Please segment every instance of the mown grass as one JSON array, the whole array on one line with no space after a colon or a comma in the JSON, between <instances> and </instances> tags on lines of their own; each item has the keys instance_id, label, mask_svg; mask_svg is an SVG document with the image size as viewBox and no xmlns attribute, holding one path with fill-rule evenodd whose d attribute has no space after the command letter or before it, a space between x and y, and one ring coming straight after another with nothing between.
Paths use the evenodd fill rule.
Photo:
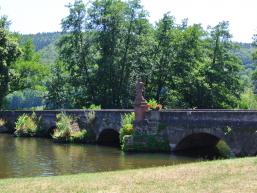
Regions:
<instances>
[{"instance_id":1,"label":"mown grass","mask_svg":"<svg viewBox=\"0 0 257 193\"><path fill-rule=\"evenodd\" d=\"M229 193L235 192L242 193L257 193L257 157L252 158L246 158L214 161L185 164L174 166L152 168L100 173L85 174L51 177L42 177L18 179L8 179L0 180L0 193L28 193L32 192L49 193L92 193L96 192L127 193L143 193L147 192L162 193L166 192L173 193L222 193L220 192Z\"/></svg>"}]
</instances>

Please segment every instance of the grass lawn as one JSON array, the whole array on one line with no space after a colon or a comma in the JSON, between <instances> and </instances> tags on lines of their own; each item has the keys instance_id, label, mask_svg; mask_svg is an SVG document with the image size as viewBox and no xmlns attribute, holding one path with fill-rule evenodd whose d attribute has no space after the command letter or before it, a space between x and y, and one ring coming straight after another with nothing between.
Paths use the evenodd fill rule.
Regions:
<instances>
[{"instance_id":1,"label":"grass lawn","mask_svg":"<svg viewBox=\"0 0 257 193\"><path fill-rule=\"evenodd\" d=\"M165 192L174 193L222 193L220 192L229 193L257 193L257 157L247 158L204 162L185 164L174 166L152 168L100 173L84 174L50 177L45 177L6 179L0 180L0 193L72 193L82 193L87 192L91 193L98 192L125 193L129 192L134 193L151 193Z\"/></svg>"}]
</instances>

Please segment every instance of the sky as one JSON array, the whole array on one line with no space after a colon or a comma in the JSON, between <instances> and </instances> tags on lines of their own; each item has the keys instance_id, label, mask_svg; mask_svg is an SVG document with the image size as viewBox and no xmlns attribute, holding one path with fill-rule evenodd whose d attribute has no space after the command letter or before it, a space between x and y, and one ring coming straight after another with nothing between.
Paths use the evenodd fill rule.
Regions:
<instances>
[{"instance_id":1,"label":"sky","mask_svg":"<svg viewBox=\"0 0 257 193\"><path fill-rule=\"evenodd\" d=\"M141 0L143 5L150 15L150 21L153 23L157 21L162 17L164 13L169 12L176 18L177 23L180 23L183 18L188 18L189 24L195 23L200 24L205 28L209 25L214 26L221 21L230 21L230 31L233 36L233 41L244 42L252 42L253 34L257 34L257 0ZM0 0L0 15L7 15L9 19L12 23L10 29L17 32L24 34L43 32L61 31L60 23L62 18L66 17L68 14L68 8L64 6L75 1L73 0Z\"/></svg>"}]
</instances>

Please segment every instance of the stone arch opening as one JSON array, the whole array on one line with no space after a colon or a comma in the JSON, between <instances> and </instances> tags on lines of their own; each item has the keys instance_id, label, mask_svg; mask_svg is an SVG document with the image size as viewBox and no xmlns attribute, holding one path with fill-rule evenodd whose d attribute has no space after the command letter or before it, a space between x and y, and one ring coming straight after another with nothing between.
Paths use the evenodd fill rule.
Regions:
<instances>
[{"instance_id":1,"label":"stone arch opening","mask_svg":"<svg viewBox=\"0 0 257 193\"><path fill-rule=\"evenodd\" d=\"M187 136L180 141L176 146L175 150L174 150L177 154L189 156L194 157L201 157L209 159L214 159L220 157L228 157L231 155L231 151L228 145L220 138L214 135L206 133L196 133Z\"/></svg>"},{"instance_id":2,"label":"stone arch opening","mask_svg":"<svg viewBox=\"0 0 257 193\"><path fill-rule=\"evenodd\" d=\"M54 126L49 127L47 131L47 133L50 137L51 136L54 134L54 130L58 127L56 125L52 125Z\"/></svg>"},{"instance_id":3,"label":"stone arch opening","mask_svg":"<svg viewBox=\"0 0 257 193\"><path fill-rule=\"evenodd\" d=\"M119 147L120 145L119 134L116 130L112 129L104 129L100 134L97 141L97 144L106 146Z\"/></svg>"}]
</instances>

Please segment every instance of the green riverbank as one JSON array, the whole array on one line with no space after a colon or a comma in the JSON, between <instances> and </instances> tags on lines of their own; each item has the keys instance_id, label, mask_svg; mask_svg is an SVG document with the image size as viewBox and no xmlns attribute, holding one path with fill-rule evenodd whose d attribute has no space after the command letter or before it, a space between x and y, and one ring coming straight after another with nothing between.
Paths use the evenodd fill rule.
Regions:
<instances>
[{"instance_id":1,"label":"green riverbank","mask_svg":"<svg viewBox=\"0 0 257 193\"><path fill-rule=\"evenodd\" d=\"M72 175L51 177L20 178L6 179L0 180L0 193L30 193L34 192L47 193L60 193L109 192L113 193L118 192L126 193L127 192L135 193L140 192L152 192L187 193L226 192L226 193L231 192L257 193L257 157L250 158L245 158L225 160L210 161L178 165L174 166L150 168L144 169L127 170L112 172L96 173Z\"/></svg>"}]
</instances>

